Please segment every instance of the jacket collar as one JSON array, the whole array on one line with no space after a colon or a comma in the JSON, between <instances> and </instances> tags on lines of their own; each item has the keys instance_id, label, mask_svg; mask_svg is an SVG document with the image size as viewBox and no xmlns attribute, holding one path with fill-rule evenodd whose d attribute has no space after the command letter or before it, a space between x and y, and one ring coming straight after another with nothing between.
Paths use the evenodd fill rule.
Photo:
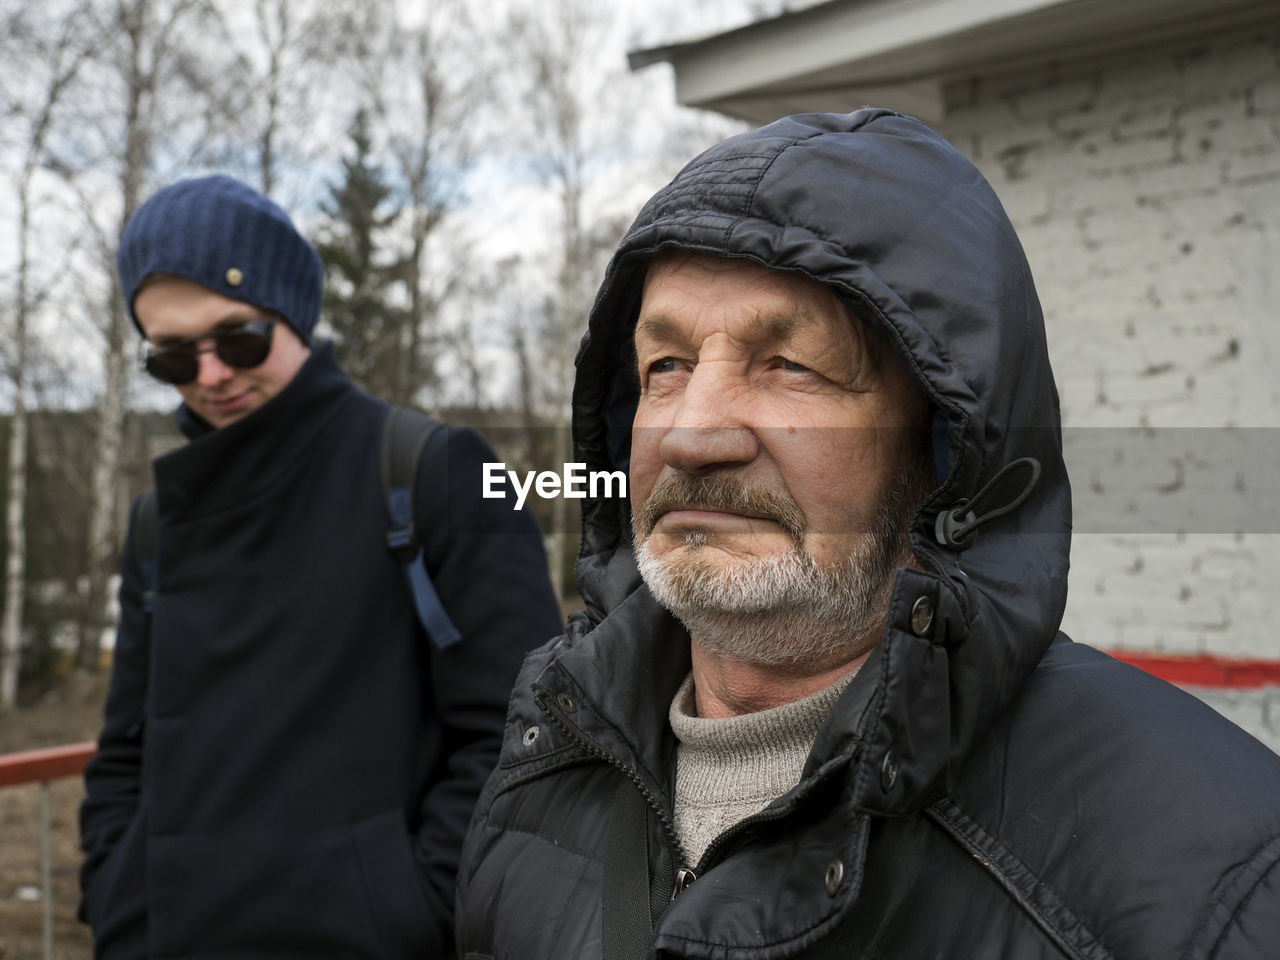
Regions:
<instances>
[{"instance_id":1,"label":"jacket collar","mask_svg":"<svg viewBox=\"0 0 1280 960\"><path fill-rule=\"evenodd\" d=\"M668 795L672 739L669 735L668 711L672 697L690 670L690 641L682 626L653 599L647 588L641 587L622 601L600 625L584 634L573 628L532 685L543 709L557 712L557 719L594 743L613 763L634 779L638 779L655 798Z\"/></svg>"},{"instance_id":2,"label":"jacket collar","mask_svg":"<svg viewBox=\"0 0 1280 960\"><path fill-rule=\"evenodd\" d=\"M793 830L760 832L749 846L730 846L704 882L695 882L667 907L655 932L655 947L682 956L699 955L711 941L724 955L766 960L785 957L822 938L839 924L857 898L861 886L870 818L855 797L863 787L858 765L863 725L882 689L883 645L855 677L821 730L799 786L775 803L805 823L803 844ZM690 668L688 635L641 584L593 628L583 632L581 618L533 677L532 692L542 710L592 751L622 771L658 804L670 836L674 739L669 730L667 712L672 697ZM773 904L768 925L760 925L750 905ZM832 869L840 871L840 883L824 893Z\"/></svg>"},{"instance_id":3,"label":"jacket collar","mask_svg":"<svg viewBox=\"0 0 1280 960\"><path fill-rule=\"evenodd\" d=\"M274 486L297 462L323 428L357 392L337 363L329 341L317 345L290 382L274 397L248 415L220 429L214 429L183 404L176 413L177 423L190 440L186 446L160 457L153 464L161 520L167 522L204 516L251 501Z\"/></svg>"}]
</instances>

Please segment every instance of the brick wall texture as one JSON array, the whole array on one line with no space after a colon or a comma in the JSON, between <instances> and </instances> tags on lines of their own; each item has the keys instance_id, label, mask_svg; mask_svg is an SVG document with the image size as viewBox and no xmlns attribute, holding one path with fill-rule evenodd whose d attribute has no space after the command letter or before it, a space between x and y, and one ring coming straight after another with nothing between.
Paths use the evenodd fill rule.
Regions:
<instances>
[{"instance_id":1,"label":"brick wall texture","mask_svg":"<svg viewBox=\"0 0 1280 960\"><path fill-rule=\"evenodd\" d=\"M1065 630L1076 639L1105 648L1280 659L1280 631L1271 601L1280 599L1280 377L1274 373L1280 360L1280 26L1273 25L1081 64L975 78L949 86L943 132L982 169L1002 199L1024 243L1040 291L1060 395L1076 516ZM1235 721L1280 748L1280 692L1202 694Z\"/></svg>"}]
</instances>

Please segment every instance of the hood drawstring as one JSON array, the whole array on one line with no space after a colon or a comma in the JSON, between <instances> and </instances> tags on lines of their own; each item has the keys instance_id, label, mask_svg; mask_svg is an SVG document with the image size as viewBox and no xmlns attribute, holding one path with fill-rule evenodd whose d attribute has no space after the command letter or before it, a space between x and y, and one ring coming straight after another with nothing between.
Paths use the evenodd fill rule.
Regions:
<instances>
[{"instance_id":1,"label":"hood drawstring","mask_svg":"<svg viewBox=\"0 0 1280 960\"><path fill-rule=\"evenodd\" d=\"M1041 465L1035 458L1025 457L1009 462L970 500L961 500L955 506L940 513L936 519L935 536L941 545L959 550L967 549L975 543L978 528L1015 510L1023 504L1031 494L1041 475ZM1025 478L1014 477L1016 473L1025 473Z\"/></svg>"}]
</instances>

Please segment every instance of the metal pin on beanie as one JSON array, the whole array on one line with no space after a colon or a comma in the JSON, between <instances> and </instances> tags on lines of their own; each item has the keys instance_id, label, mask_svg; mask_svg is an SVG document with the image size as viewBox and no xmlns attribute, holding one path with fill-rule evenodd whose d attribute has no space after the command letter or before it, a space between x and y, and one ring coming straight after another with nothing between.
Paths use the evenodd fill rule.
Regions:
<instances>
[{"instance_id":1,"label":"metal pin on beanie","mask_svg":"<svg viewBox=\"0 0 1280 960\"><path fill-rule=\"evenodd\" d=\"M323 266L312 245L297 231L286 212L261 193L229 177L217 175L179 181L158 191L131 216L122 235L116 261L121 290L134 323L145 336L133 310L134 297L149 276L166 275L187 279L221 295L251 304L282 317L308 343L319 315L323 278Z\"/></svg>"}]
</instances>

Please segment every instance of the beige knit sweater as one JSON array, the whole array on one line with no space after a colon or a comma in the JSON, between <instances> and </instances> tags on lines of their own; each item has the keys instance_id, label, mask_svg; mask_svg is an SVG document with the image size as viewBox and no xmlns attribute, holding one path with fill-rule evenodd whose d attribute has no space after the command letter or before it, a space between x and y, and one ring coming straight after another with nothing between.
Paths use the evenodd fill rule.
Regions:
<instances>
[{"instance_id":1,"label":"beige knit sweater","mask_svg":"<svg viewBox=\"0 0 1280 960\"><path fill-rule=\"evenodd\" d=\"M806 698L771 709L723 719L697 718L692 673L681 684L670 707L669 720L678 741L674 817L676 829L691 864L695 866L714 838L739 821L759 811L800 782L802 769L822 724L853 677L856 670L825 689Z\"/></svg>"}]
</instances>

